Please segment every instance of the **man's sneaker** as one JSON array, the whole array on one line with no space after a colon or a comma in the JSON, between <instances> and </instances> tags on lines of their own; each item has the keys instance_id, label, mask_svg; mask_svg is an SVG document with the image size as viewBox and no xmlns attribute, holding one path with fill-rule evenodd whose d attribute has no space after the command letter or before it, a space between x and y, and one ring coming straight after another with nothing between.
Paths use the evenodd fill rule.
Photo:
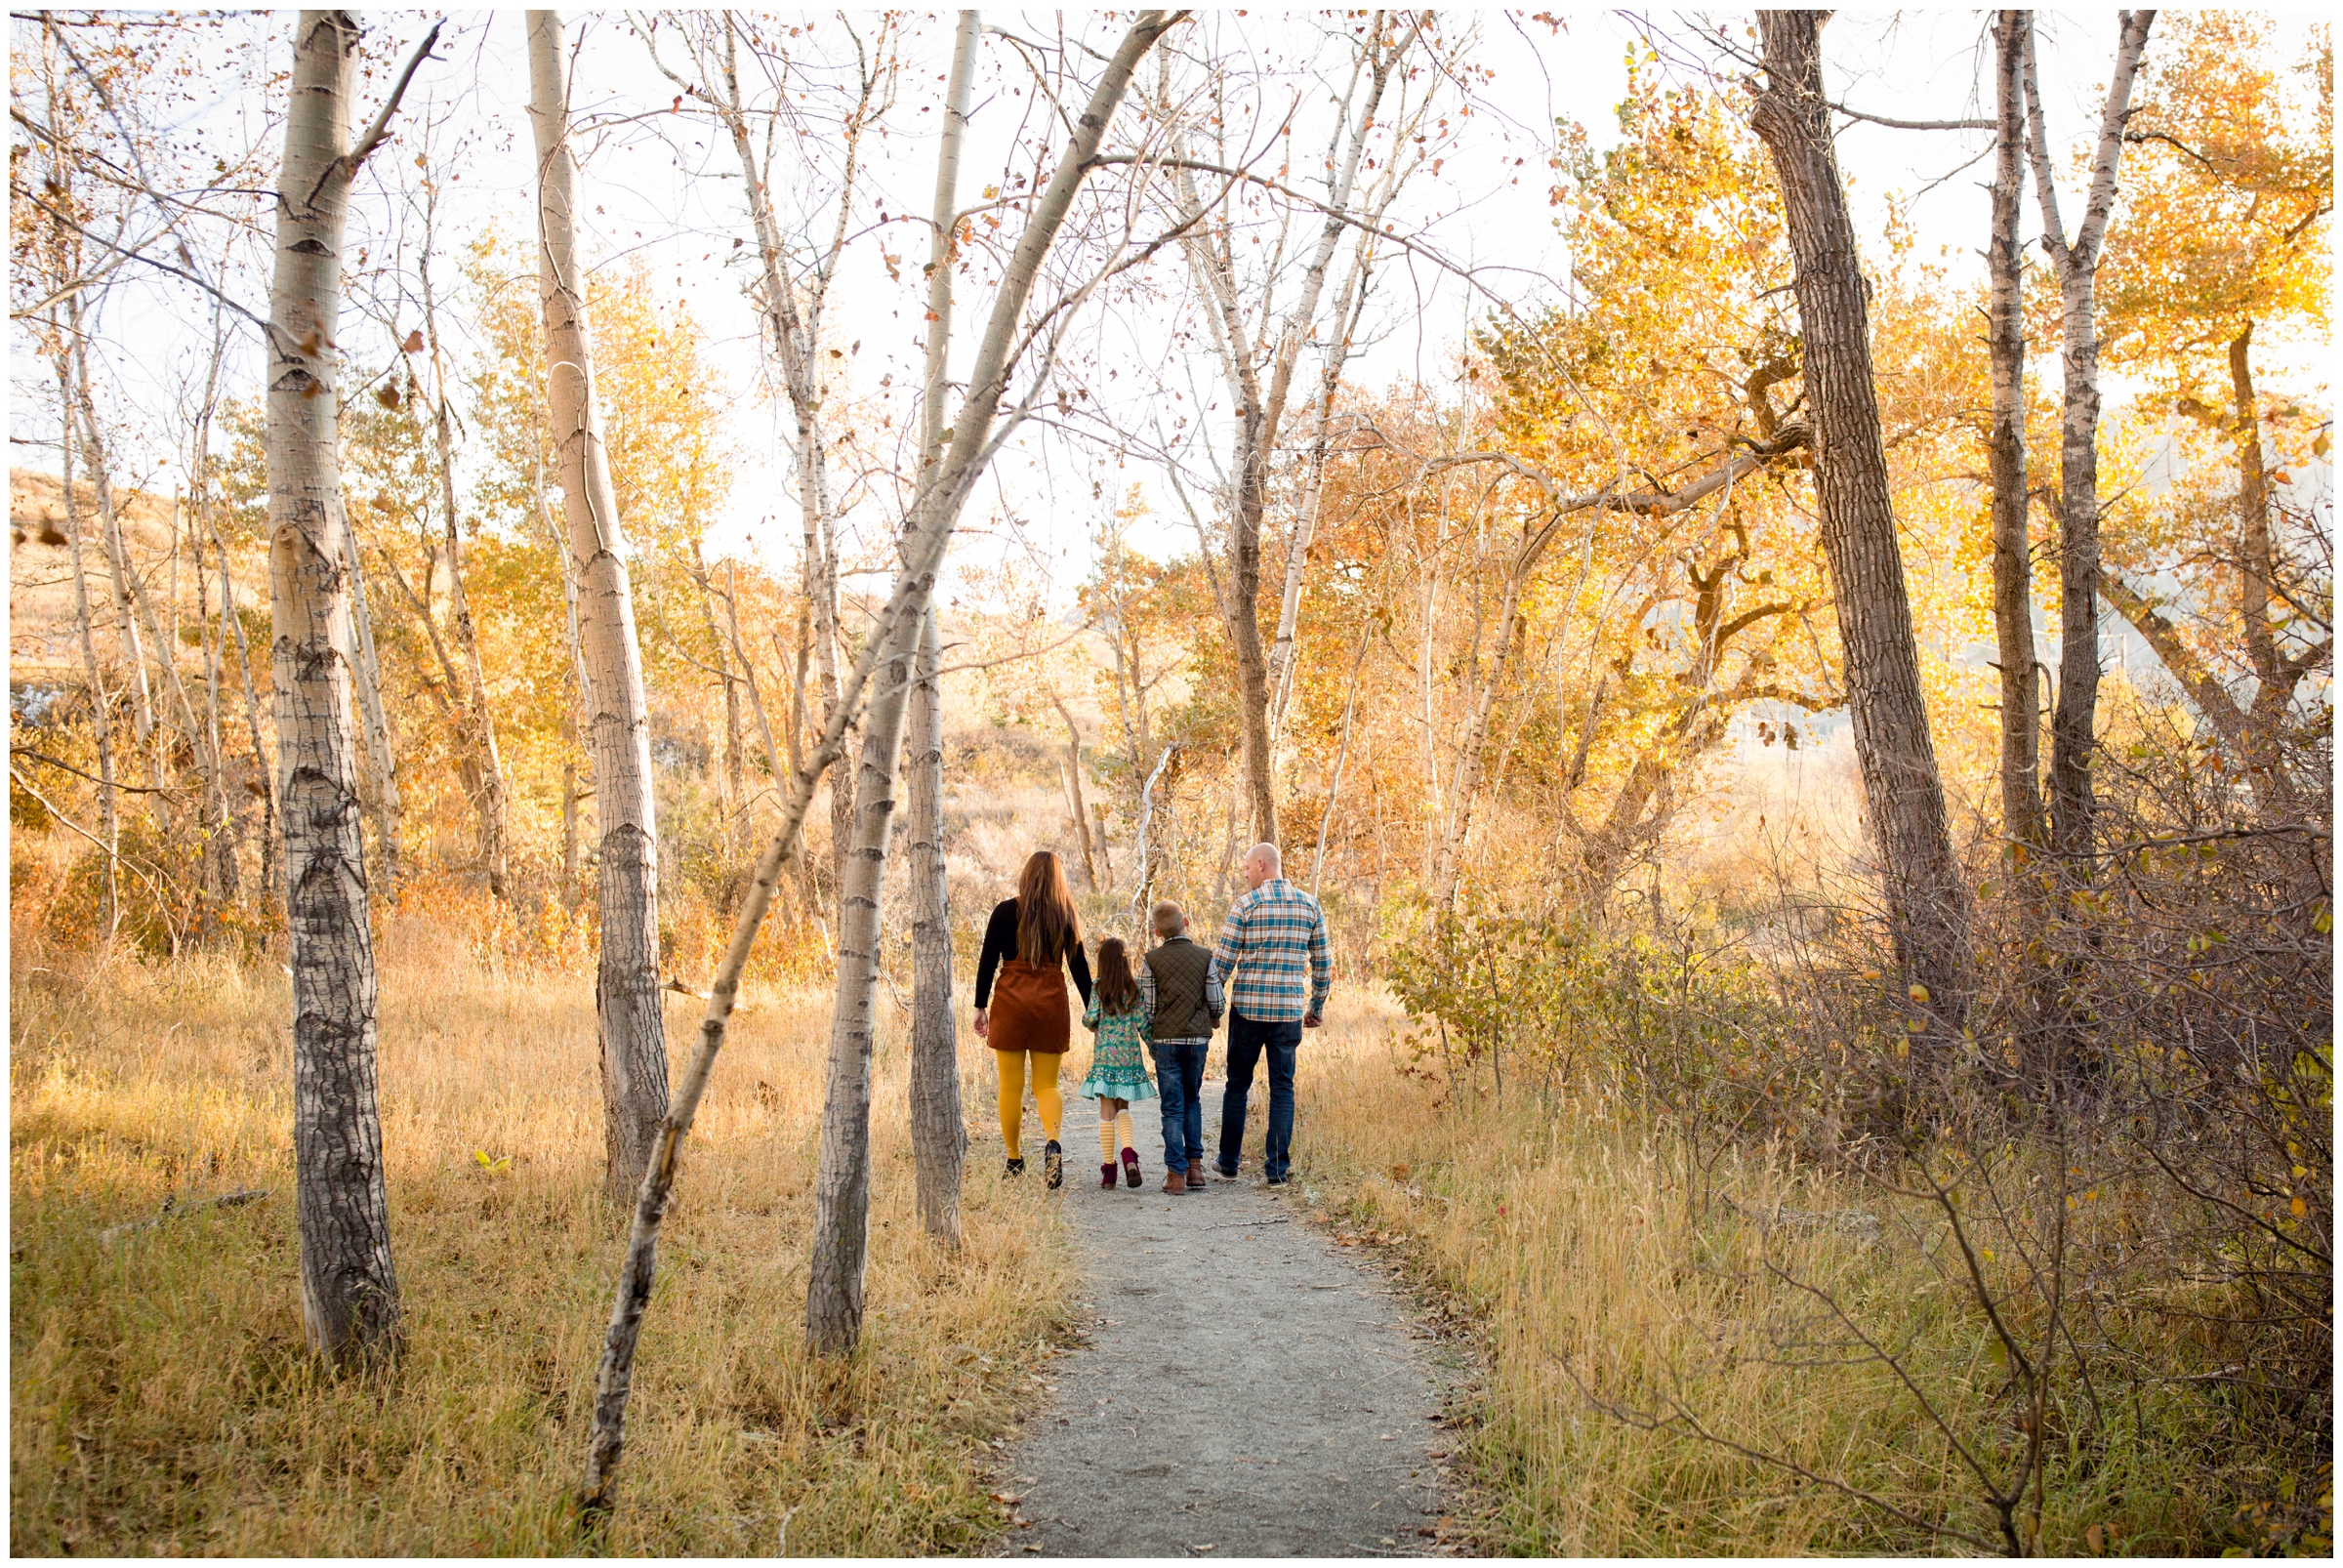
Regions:
<instances>
[{"instance_id":1,"label":"man's sneaker","mask_svg":"<svg viewBox=\"0 0 2343 1568\"><path fill-rule=\"evenodd\" d=\"M1233 1182L1239 1178L1236 1171L1220 1167L1215 1164L1213 1168L1214 1173L1221 1180Z\"/></svg>"},{"instance_id":2,"label":"man's sneaker","mask_svg":"<svg viewBox=\"0 0 2343 1568\"><path fill-rule=\"evenodd\" d=\"M1166 1174L1161 1189L1168 1194L1178 1195L1190 1190L1182 1172L1175 1170L1169 1170Z\"/></svg>"},{"instance_id":3,"label":"man's sneaker","mask_svg":"<svg viewBox=\"0 0 2343 1568\"><path fill-rule=\"evenodd\" d=\"M1140 1187L1143 1181L1136 1150L1130 1146L1125 1146L1120 1153L1126 1185L1134 1189Z\"/></svg>"},{"instance_id":4,"label":"man's sneaker","mask_svg":"<svg viewBox=\"0 0 2343 1568\"><path fill-rule=\"evenodd\" d=\"M1025 1162L1022 1157L1008 1157L1006 1162L1004 1174L1004 1179L1020 1176L1025 1172Z\"/></svg>"},{"instance_id":5,"label":"man's sneaker","mask_svg":"<svg viewBox=\"0 0 2343 1568\"><path fill-rule=\"evenodd\" d=\"M1060 1189L1063 1180L1062 1150L1056 1138L1047 1141L1044 1157L1044 1168L1047 1187L1051 1190Z\"/></svg>"}]
</instances>

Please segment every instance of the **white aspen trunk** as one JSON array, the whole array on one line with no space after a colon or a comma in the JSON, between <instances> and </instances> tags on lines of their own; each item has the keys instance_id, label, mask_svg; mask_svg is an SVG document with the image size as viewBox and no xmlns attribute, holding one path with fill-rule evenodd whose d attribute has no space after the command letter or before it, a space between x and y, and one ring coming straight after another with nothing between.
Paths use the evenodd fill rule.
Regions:
<instances>
[{"instance_id":1,"label":"white aspen trunk","mask_svg":"<svg viewBox=\"0 0 2343 1568\"><path fill-rule=\"evenodd\" d=\"M2129 100L2155 11L2119 12L2119 41L2103 112L2083 222L2070 243L2060 219L2035 58L2034 31L2027 32L2023 81L2030 124L2029 152L2043 217L2043 241L2059 280L2062 309L2062 398L2060 524L2061 653L2048 785L2051 845L2073 867L2090 849L2094 809L2090 775L2099 676L2100 517L2096 441L2101 405L2098 382L2099 343L2095 319L2096 268L2112 209Z\"/></svg>"},{"instance_id":2,"label":"white aspen trunk","mask_svg":"<svg viewBox=\"0 0 2343 1568\"><path fill-rule=\"evenodd\" d=\"M532 120L539 164L540 285L551 428L567 526L567 545L580 585L580 640L591 674L601 943L597 981L608 1190L621 1197L641 1180L669 1104L668 1069L659 978L658 843L646 709L629 575L631 549L615 502L595 391L584 275L574 234L576 165L568 139L564 28L558 12L528 12Z\"/></svg>"},{"instance_id":3,"label":"white aspen trunk","mask_svg":"<svg viewBox=\"0 0 2343 1568\"><path fill-rule=\"evenodd\" d=\"M941 811L943 717L940 683L941 640L932 606L924 618L911 697L912 755L909 790L912 834L910 859L914 974L914 1008L910 1080L910 1112L919 1212L927 1234L954 1251L963 1244L960 1198L967 1137L960 1085L957 1022L953 1008L953 953Z\"/></svg>"},{"instance_id":4,"label":"white aspen trunk","mask_svg":"<svg viewBox=\"0 0 2343 1568\"><path fill-rule=\"evenodd\" d=\"M305 1329L311 1347L340 1359L370 1359L393 1350L400 1336L400 1298L391 1259L377 1093L377 982L363 861L350 682L347 530L339 475L336 345L344 222L350 183L362 153L350 145L349 116L360 26L345 12L309 11L299 16L278 199L268 339L267 442L273 654L291 946L295 1087L294 1125Z\"/></svg>"},{"instance_id":5,"label":"white aspen trunk","mask_svg":"<svg viewBox=\"0 0 2343 1568\"><path fill-rule=\"evenodd\" d=\"M2025 174L2024 61L2033 21L2030 11L2001 11L1994 18L1997 156L1992 195L1991 302L1989 316L1993 407L1990 454L1993 489L1993 579L2000 693L2000 787L2004 836L2013 846L2040 844L2043 824L2038 773L2039 725L2026 469L2025 332L2019 226Z\"/></svg>"},{"instance_id":6,"label":"white aspen trunk","mask_svg":"<svg viewBox=\"0 0 2343 1568\"><path fill-rule=\"evenodd\" d=\"M387 900L395 900L399 875L399 802L394 752L381 685L381 668L375 645L359 545L353 530L346 534L356 658L355 684L364 722L363 736L375 786L373 790L382 877L382 890Z\"/></svg>"},{"instance_id":7,"label":"white aspen trunk","mask_svg":"<svg viewBox=\"0 0 2343 1568\"><path fill-rule=\"evenodd\" d=\"M961 1092L952 980L953 955L943 826L943 716L940 628L931 602L923 615L909 717L911 835L908 879L911 885L914 973L909 1112L919 1214L927 1235L955 1251L963 1242L960 1201L967 1137ZM957 184L980 32L978 13L959 12L937 161L928 277L922 435L925 466L941 460L943 449L947 361L953 314L953 267L957 257Z\"/></svg>"},{"instance_id":8,"label":"white aspen trunk","mask_svg":"<svg viewBox=\"0 0 2343 1568\"><path fill-rule=\"evenodd\" d=\"M62 352L56 361L64 422L61 446L62 469L62 500L67 521L68 546L72 556L76 626L91 704L93 734L99 768L103 873L103 902L99 928L102 947L110 947L119 927L118 805L107 698L97 658L87 584L80 509L75 492L72 387L69 356Z\"/></svg>"}]
</instances>

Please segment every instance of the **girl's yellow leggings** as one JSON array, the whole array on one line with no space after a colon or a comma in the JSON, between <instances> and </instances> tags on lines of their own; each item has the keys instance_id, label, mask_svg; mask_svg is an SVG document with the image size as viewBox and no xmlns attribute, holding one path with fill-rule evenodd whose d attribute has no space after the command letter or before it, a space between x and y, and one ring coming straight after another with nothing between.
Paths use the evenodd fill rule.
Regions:
<instances>
[{"instance_id":1,"label":"girl's yellow leggings","mask_svg":"<svg viewBox=\"0 0 2343 1568\"><path fill-rule=\"evenodd\" d=\"M1007 1157L1012 1159L1021 1157L1021 1114L1027 1075L1027 1056L1033 1059L1033 1092L1047 1140L1058 1138L1062 1115L1062 1101L1058 1086L1062 1052L995 1052L999 1081L999 1111Z\"/></svg>"}]
</instances>

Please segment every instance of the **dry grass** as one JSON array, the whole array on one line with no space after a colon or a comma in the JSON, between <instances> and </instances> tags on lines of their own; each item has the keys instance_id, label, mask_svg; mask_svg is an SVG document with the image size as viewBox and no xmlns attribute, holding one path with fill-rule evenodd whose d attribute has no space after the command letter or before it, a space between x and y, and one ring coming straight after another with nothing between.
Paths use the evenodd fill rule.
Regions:
<instances>
[{"instance_id":1,"label":"dry grass","mask_svg":"<svg viewBox=\"0 0 2343 1568\"><path fill-rule=\"evenodd\" d=\"M286 979L210 960L103 970L20 946L12 971L12 1528L19 1551L292 1554L544 1553L572 1548L567 1503L581 1469L592 1380L622 1233L620 1217L597 1196L601 1141L590 986L495 971L434 925L400 920L385 934L381 1086L394 1244L409 1335L403 1362L384 1381L319 1379L301 1345L292 1190ZM881 1060L870 1314L860 1354L835 1366L805 1356L801 1330L827 1013L820 1001L770 1000L742 1013L690 1144L639 1357L612 1548L629 1553L749 1553L797 1552L905 1554L970 1548L998 1526L977 1461L984 1441L1013 1422L1039 1357L1066 1338L1067 1252L1037 1181L1005 1187L981 1145L971 1151L963 1256L936 1253L912 1217L900 1052ZM247 1186L274 1189L266 1203L191 1215L104 1248L97 1233L164 1204ZM974 1125L990 1120L990 1073L972 1053L966 1088ZM697 1016L678 1002L670 1051L683 1044ZM473 1151L513 1161L502 1174L482 1170Z\"/></svg>"},{"instance_id":2,"label":"dry grass","mask_svg":"<svg viewBox=\"0 0 2343 1568\"><path fill-rule=\"evenodd\" d=\"M1716 1187L1747 1211L1861 1209L1884 1221L1879 1246L1832 1235L1771 1239L1723 1204L1693 1213L1680 1153L1650 1120L1618 1107L1523 1093L1447 1103L1437 1086L1402 1076L1392 1010L1355 992L1303 1050L1296 1166L1319 1213L1338 1235L1391 1245L1473 1325L1485 1366L1470 1465L1485 1499L1482 1547L1496 1551L1570 1555L1877 1553L1974 1549L1900 1523L1878 1509L1677 1429L1648 1430L1605 1413L1598 1402L1654 1413L1673 1398L1716 1434L1801 1465L1997 1543L1994 1517L1919 1406L1879 1364L1850 1364L1814 1300L1763 1272L1766 1256L1833 1294L1900 1349L1964 1442L2005 1456L2019 1439L1983 1320L1947 1272L1941 1221L1871 1187L1755 1153L1724 1157ZM2053 1463L2040 1548L2053 1552L2196 1550L2225 1536L2227 1508L2198 1485L2185 1405L2143 1408L2125 1459Z\"/></svg>"}]
</instances>

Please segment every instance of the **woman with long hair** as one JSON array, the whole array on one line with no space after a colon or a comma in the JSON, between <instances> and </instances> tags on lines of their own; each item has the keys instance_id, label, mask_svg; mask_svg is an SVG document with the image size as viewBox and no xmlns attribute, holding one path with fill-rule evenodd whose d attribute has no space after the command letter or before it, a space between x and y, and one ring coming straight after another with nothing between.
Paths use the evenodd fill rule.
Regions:
<instances>
[{"instance_id":1,"label":"woman with long hair","mask_svg":"<svg viewBox=\"0 0 2343 1568\"><path fill-rule=\"evenodd\" d=\"M1021 1113L1029 1063L1035 1098L1046 1136L1045 1167L1048 1187L1058 1188L1062 1181L1062 1152L1058 1137L1063 1113L1057 1076L1069 1044L1072 1020L1064 980L1069 970L1087 1009L1092 992L1091 976L1082 942L1079 919L1058 856L1048 849L1031 854L1018 877L1018 894L996 905L988 923L975 983L975 1030L994 1050L999 1070L999 1108L1007 1155L1006 1176L1022 1174Z\"/></svg>"}]
</instances>

